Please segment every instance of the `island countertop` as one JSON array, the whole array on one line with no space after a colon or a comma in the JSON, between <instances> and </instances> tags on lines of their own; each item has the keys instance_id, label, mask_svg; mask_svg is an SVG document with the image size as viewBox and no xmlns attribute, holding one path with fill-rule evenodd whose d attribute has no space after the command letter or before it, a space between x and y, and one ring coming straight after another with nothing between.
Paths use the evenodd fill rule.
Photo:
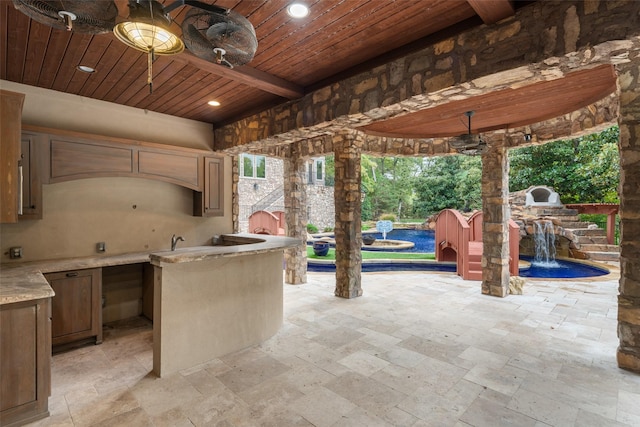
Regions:
<instances>
[{"instance_id":1,"label":"island countertop","mask_svg":"<svg viewBox=\"0 0 640 427\"><path fill-rule=\"evenodd\" d=\"M152 264L156 265L203 261L215 258L255 254L294 247L302 244L301 240L288 237L241 233L237 234L230 234L220 235L218 244L214 245L179 248L174 251L170 251L154 252L150 254L150 259Z\"/></svg>"},{"instance_id":2,"label":"island countertop","mask_svg":"<svg viewBox=\"0 0 640 427\"><path fill-rule=\"evenodd\" d=\"M244 255L285 249L301 244L300 240L287 237L249 234L223 234L218 237L222 240L224 245L199 246L179 248L174 251L156 251L103 256L97 256L35 261L19 263L3 263L0 268L0 305L51 297L54 296L54 291L49 285L43 274L54 272L150 262L155 264L191 262L219 257Z\"/></svg>"}]
</instances>

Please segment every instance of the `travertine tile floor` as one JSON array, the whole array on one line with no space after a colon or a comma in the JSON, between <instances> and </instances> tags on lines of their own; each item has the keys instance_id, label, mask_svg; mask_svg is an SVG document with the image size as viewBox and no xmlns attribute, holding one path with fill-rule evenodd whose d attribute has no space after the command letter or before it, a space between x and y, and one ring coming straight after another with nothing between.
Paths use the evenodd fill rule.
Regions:
<instances>
[{"instance_id":1,"label":"travertine tile floor","mask_svg":"<svg viewBox=\"0 0 640 427\"><path fill-rule=\"evenodd\" d=\"M260 345L158 380L152 374L151 325L128 322L125 328L107 328L103 345L85 347L53 356L51 416L33 425L178 426L516 426L640 426L640 375L618 369L615 360L618 275L614 274L595 280L527 280L524 295L501 299L481 295L479 281L464 281L450 273L363 273L364 296L350 301L333 297L334 274L309 273L308 284L297 286L285 285L285 322L279 334Z\"/></svg>"}]
</instances>

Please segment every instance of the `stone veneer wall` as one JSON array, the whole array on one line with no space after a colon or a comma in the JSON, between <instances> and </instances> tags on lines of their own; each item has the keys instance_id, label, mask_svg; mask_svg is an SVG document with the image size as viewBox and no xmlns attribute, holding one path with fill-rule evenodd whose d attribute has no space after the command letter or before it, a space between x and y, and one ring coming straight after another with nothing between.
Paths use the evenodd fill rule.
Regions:
<instances>
[{"instance_id":1,"label":"stone veneer wall","mask_svg":"<svg viewBox=\"0 0 640 427\"><path fill-rule=\"evenodd\" d=\"M266 157L266 178L252 178L239 176L238 188L239 206L239 230L242 232L248 232L248 219L251 214L251 207L278 188L282 189L283 183L283 160L274 158ZM284 200L282 197L274 203L272 208L266 210L284 210ZM238 156L240 160L242 156Z\"/></svg>"},{"instance_id":2,"label":"stone veneer wall","mask_svg":"<svg viewBox=\"0 0 640 427\"><path fill-rule=\"evenodd\" d=\"M620 367L640 372L640 175L640 66L640 53L636 51L631 53L632 62L618 66L621 93L620 102L620 137L619 142L621 165L620 190L621 194L620 215L621 244L620 261L621 274L618 313L618 336L620 340L617 356L618 363Z\"/></svg>"},{"instance_id":3,"label":"stone veneer wall","mask_svg":"<svg viewBox=\"0 0 640 427\"><path fill-rule=\"evenodd\" d=\"M321 233L326 228L334 229L335 218L334 191L334 187L311 184L307 186L308 214L308 223L316 226Z\"/></svg>"},{"instance_id":4,"label":"stone veneer wall","mask_svg":"<svg viewBox=\"0 0 640 427\"><path fill-rule=\"evenodd\" d=\"M271 157L266 157L266 179L239 177L238 184L239 231L248 233L248 219L251 214L251 207L278 188L282 189L285 178L283 160ZM328 187L319 183L308 184L305 171L305 183L307 187L307 211L308 223L316 225L321 231L326 227L333 228L335 219L333 193L333 187ZM274 202L268 210L284 210L284 196Z\"/></svg>"}]
</instances>

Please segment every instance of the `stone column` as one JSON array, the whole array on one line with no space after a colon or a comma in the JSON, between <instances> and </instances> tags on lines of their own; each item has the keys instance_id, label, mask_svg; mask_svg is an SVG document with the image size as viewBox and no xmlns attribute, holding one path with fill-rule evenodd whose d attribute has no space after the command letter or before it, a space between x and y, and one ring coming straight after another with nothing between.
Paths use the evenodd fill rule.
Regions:
<instances>
[{"instance_id":1,"label":"stone column","mask_svg":"<svg viewBox=\"0 0 640 427\"><path fill-rule=\"evenodd\" d=\"M640 90L639 71L640 59L637 52L630 52L631 63L618 65L618 83L620 90L620 112L619 116L620 136L619 140L620 158L620 226L621 232L620 255L620 281L618 303L618 335L620 343L617 352L617 359L619 367L640 373L640 173Z\"/></svg>"},{"instance_id":2,"label":"stone column","mask_svg":"<svg viewBox=\"0 0 640 427\"><path fill-rule=\"evenodd\" d=\"M293 152L290 158L284 160L284 199L287 236L300 240L300 245L290 249L285 250L284 257L286 263L285 274L285 282L288 284L299 284L306 283L307 260L306 243L307 229L306 231L307 219L307 202L305 181L305 161L301 158L297 152Z\"/></svg>"},{"instance_id":3,"label":"stone column","mask_svg":"<svg viewBox=\"0 0 640 427\"><path fill-rule=\"evenodd\" d=\"M239 164L240 160L240 156L236 155L231 155L232 173L232 223L233 233L239 233L239 190L238 192L239 184L239 171L240 169Z\"/></svg>"},{"instance_id":4,"label":"stone column","mask_svg":"<svg viewBox=\"0 0 640 427\"><path fill-rule=\"evenodd\" d=\"M344 298L354 298L362 295L361 280L361 241L361 155L362 139L357 132L344 132L334 136L335 166L335 185L334 189L335 211L336 270L336 282L335 295Z\"/></svg>"},{"instance_id":5,"label":"stone column","mask_svg":"<svg viewBox=\"0 0 640 427\"><path fill-rule=\"evenodd\" d=\"M509 243L508 222L510 215L508 200L508 157L503 135L498 134L494 136L482 158L482 182L481 189L482 193L483 219L482 294L503 297L508 296L509 280Z\"/></svg>"}]
</instances>

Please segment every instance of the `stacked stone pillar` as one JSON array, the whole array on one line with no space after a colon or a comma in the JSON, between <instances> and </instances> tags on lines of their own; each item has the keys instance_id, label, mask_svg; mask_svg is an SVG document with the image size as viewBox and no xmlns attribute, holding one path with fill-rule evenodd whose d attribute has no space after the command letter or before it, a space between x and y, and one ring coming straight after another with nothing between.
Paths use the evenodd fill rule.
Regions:
<instances>
[{"instance_id":1,"label":"stacked stone pillar","mask_svg":"<svg viewBox=\"0 0 640 427\"><path fill-rule=\"evenodd\" d=\"M482 159L482 183L481 187L483 211L483 248L482 265L483 269L482 294L503 297L508 296L509 282L509 236L508 221L510 217L510 211L508 201L509 188L508 175L508 156L503 135L497 134L492 139Z\"/></svg>"},{"instance_id":2,"label":"stacked stone pillar","mask_svg":"<svg viewBox=\"0 0 640 427\"><path fill-rule=\"evenodd\" d=\"M239 217L239 172L240 168L239 164L240 160L240 156L234 155L236 156L231 156L232 172L232 227L234 233L238 233L240 224Z\"/></svg>"},{"instance_id":3,"label":"stacked stone pillar","mask_svg":"<svg viewBox=\"0 0 640 427\"><path fill-rule=\"evenodd\" d=\"M630 63L617 65L620 94L620 112L619 116L620 136L619 140L620 158L620 224L621 232L620 255L620 281L618 303L618 335L620 343L616 354L619 367L640 373L640 83L639 79L640 69L640 57L637 51L630 52Z\"/></svg>"},{"instance_id":4,"label":"stacked stone pillar","mask_svg":"<svg viewBox=\"0 0 640 427\"><path fill-rule=\"evenodd\" d=\"M290 158L284 160L284 199L287 236L300 240L300 245L293 248L286 249L284 255L286 264L285 273L285 282L288 284L299 284L306 283L307 261L306 243L307 233L306 227L307 223L307 205L305 179L306 165L304 159L301 158L297 152L294 152Z\"/></svg>"},{"instance_id":5,"label":"stacked stone pillar","mask_svg":"<svg viewBox=\"0 0 640 427\"><path fill-rule=\"evenodd\" d=\"M335 186L334 190L335 208L336 275L336 282L335 295L344 298L354 298L362 295L361 280L361 268L362 262L361 251L361 151L363 141L358 132L352 131L345 131L334 136L335 166Z\"/></svg>"}]
</instances>

